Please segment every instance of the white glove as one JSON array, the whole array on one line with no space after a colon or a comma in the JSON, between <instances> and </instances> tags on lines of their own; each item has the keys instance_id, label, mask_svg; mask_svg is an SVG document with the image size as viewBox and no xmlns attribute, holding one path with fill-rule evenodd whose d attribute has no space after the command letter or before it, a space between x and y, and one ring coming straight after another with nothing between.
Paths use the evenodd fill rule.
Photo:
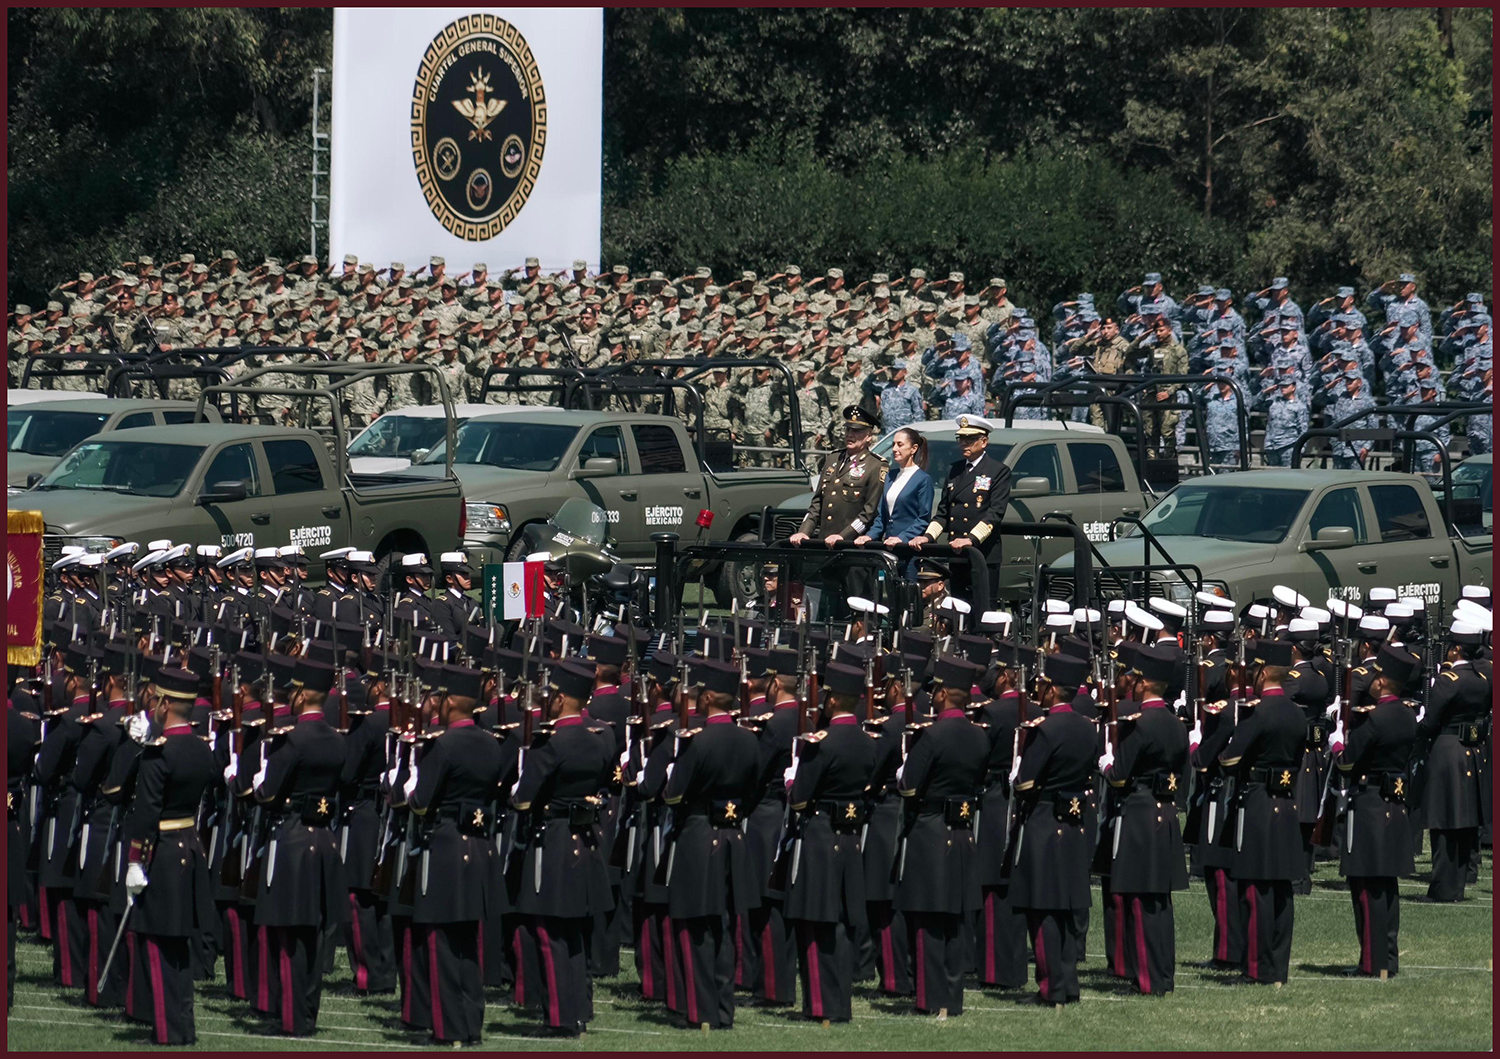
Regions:
<instances>
[{"instance_id":1,"label":"white glove","mask_svg":"<svg viewBox=\"0 0 1500 1059\"><path fill-rule=\"evenodd\" d=\"M665 775L664 788L670 784L675 765L675 761L670 763L666 766Z\"/></svg>"},{"instance_id":2,"label":"white glove","mask_svg":"<svg viewBox=\"0 0 1500 1059\"><path fill-rule=\"evenodd\" d=\"M1008 781L1013 788L1020 771L1022 758L1021 755L1014 755L1009 773Z\"/></svg>"},{"instance_id":3,"label":"white glove","mask_svg":"<svg viewBox=\"0 0 1500 1059\"><path fill-rule=\"evenodd\" d=\"M1416 720L1419 724L1424 720L1426 712L1426 706L1421 705L1416 716Z\"/></svg>"},{"instance_id":4,"label":"white glove","mask_svg":"<svg viewBox=\"0 0 1500 1059\"><path fill-rule=\"evenodd\" d=\"M404 799L409 803L418 783L418 768L414 761L410 768L408 776L402 788Z\"/></svg>"},{"instance_id":5,"label":"white glove","mask_svg":"<svg viewBox=\"0 0 1500 1059\"><path fill-rule=\"evenodd\" d=\"M1330 736L1330 748L1336 753L1344 747L1346 740L1341 718L1336 724Z\"/></svg>"},{"instance_id":6,"label":"white glove","mask_svg":"<svg viewBox=\"0 0 1500 1059\"><path fill-rule=\"evenodd\" d=\"M789 789L793 784L795 780L797 771L795 759L793 764L789 765L783 772L784 786Z\"/></svg>"},{"instance_id":7,"label":"white glove","mask_svg":"<svg viewBox=\"0 0 1500 1059\"><path fill-rule=\"evenodd\" d=\"M225 782L227 786L232 786L237 775L238 771L238 756L231 751L230 760L223 773Z\"/></svg>"},{"instance_id":8,"label":"white glove","mask_svg":"<svg viewBox=\"0 0 1500 1059\"><path fill-rule=\"evenodd\" d=\"M147 886L149 881L141 864L134 862L129 864L126 879L126 885L127 891L132 897L140 894Z\"/></svg>"},{"instance_id":9,"label":"white glove","mask_svg":"<svg viewBox=\"0 0 1500 1059\"><path fill-rule=\"evenodd\" d=\"M145 743L150 727L150 721L145 713L139 713L132 716L127 723L127 733L132 740L138 743Z\"/></svg>"},{"instance_id":10,"label":"white glove","mask_svg":"<svg viewBox=\"0 0 1500 1059\"><path fill-rule=\"evenodd\" d=\"M1325 710L1325 719L1332 721L1339 715L1341 704L1337 695L1334 700Z\"/></svg>"},{"instance_id":11,"label":"white glove","mask_svg":"<svg viewBox=\"0 0 1500 1059\"><path fill-rule=\"evenodd\" d=\"M393 791L395 787L398 770L397 766L393 766L384 773L384 786L387 791Z\"/></svg>"},{"instance_id":12,"label":"white glove","mask_svg":"<svg viewBox=\"0 0 1500 1059\"><path fill-rule=\"evenodd\" d=\"M1106 748L1098 760L1098 768L1101 773L1107 770L1113 763L1115 759L1112 750Z\"/></svg>"},{"instance_id":13,"label":"white glove","mask_svg":"<svg viewBox=\"0 0 1500 1059\"><path fill-rule=\"evenodd\" d=\"M1201 719L1194 724L1190 734L1189 740L1190 744L1190 751L1195 750L1201 743L1203 733Z\"/></svg>"},{"instance_id":14,"label":"white glove","mask_svg":"<svg viewBox=\"0 0 1500 1059\"><path fill-rule=\"evenodd\" d=\"M253 778L252 785L253 789L259 794L267 777L268 769L268 756L265 742L260 743L261 758L261 762L258 769Z\"/></svg>"},{"instance_id":15,"label":"white glove","mask_svg":"<svg viewBox=\"0 0 1500 1059\"><path fill-rule=\"evenodd\" d=\"M644 767L636 773L635 782L638 787L644 785L645 779L645 769Z\"/></svg>"}]
</instances>

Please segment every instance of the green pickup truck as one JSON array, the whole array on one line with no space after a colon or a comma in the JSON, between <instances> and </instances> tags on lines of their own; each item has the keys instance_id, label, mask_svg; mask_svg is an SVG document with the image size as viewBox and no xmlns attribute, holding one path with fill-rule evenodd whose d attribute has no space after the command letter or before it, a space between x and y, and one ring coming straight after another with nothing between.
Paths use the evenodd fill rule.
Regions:
<instances>
[{"instance_id":1,"label":"green pickup truck","mask_svg":"<svg viewBox=\"0 0 1500 1059\"><path fill-rule=\"evenodd\" d=\"M1424 476L1353 470L1275 469L1202 477L1182 484L1164 497L1141 521L1160 546L1148 548L1147 537L1122 523L1120 538L1096 548L1111 567L1175 564L1241 603L1269 596L1274 585L1285 584L1318 603L1332 596L1358 602L1374 587L1392 587L1401 595L1452 603L1463 584L1490 584L1493 552L1492 531L1476 497L1459 497L1441 506ZM1048 568L1049 596L1070 592L1072 556L1064 556ZM1174 572L1158 569L1149 574L1164 594L1184 600L1192 591ZM1106 595L1110 594L1110 574L1095 572Z\"/></svg>"},{"instance_id":2,"label":"green pickup truck","mask_svg":"<svg viewBox=\"0 0 1500 1059\"><path fill-rule=\"evenodd\" d=\"M7 471L8 491L13 493L26 486L33 475L40 476L53 468L65 453L86 437L111 431L160 425L192 423L196 417L194 402L147 399L70 399L60 396L53 400L25 404L7 408ZM210 408L207 412L210 421L219 422L218 410Z\"/></svg>"},{"instance_id":3,"label":"green pickup truck","mask_svg":"<svg viewBox=\"0 0 1500 1059\"><path fill-rule=\"evenodd\" d=\"M757 538L763 508L779 506L808 487L803 471L770 467L741 470L716 470L704 467L682 421L673 415L518 407L468 419L456 432L450 461L468 496L464 547L476 565L518 558L527 525L546 522L568 498L584 498L604 509L616 553L625 561L650 561L654 556L653 533L676 532L685 543ZM450 454L442 443L404 474L441 476ZM727 606L732 575L726 566L703 571L704 577ZM713 515L709 527L699 526L702 511Z\"/></svg>"},{"instance_id":4,"label":"green pickup truck","mask_svg":"<svg viewBox=\"0 0 1500 1059\"><path fill-rule=\"evenodd\" d=\"M223 547L303 545L311 560L310 579L323 578L319 553L345 544L373 551L384 562L393 551L440 552L454 547L462 536L465 505L460 481L440 466L427 475L364 475L347 472L347 454L339 439L309 429L208 423L156 426L89 437L72 449L36 486L7 498L10 509L41 511L45 522L44 551L51 560L66 543L99 552L124 541L166 537L180 543L218 544Z\"/></svg>"}]
</instances>

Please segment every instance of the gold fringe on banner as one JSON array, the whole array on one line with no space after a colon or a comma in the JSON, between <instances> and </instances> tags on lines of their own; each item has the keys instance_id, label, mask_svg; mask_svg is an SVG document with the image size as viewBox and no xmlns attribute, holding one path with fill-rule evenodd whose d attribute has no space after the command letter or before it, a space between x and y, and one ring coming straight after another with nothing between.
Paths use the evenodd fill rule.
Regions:
<instances>
[{"instance_id":1,"label":"gold fringe on banner","mask_svg":"<svg viewBox=\"0 0 1500 1059\"><path fill-rule=\"evenodd\" d=\"M45 594L41 570L42 545L39 538L37 545L38 564L35 614L18 615L14 606L7 604L7 624L17 624L29 620L35 623L32 638L32 646L14 646L7 640L7 664L34 666L39 664L43 608ZM40 538L44 531L44 518L40 512L7 510L7 536L33 535ZM11 559L8 548L8 564Z\"/></svg>"}]
</instances>

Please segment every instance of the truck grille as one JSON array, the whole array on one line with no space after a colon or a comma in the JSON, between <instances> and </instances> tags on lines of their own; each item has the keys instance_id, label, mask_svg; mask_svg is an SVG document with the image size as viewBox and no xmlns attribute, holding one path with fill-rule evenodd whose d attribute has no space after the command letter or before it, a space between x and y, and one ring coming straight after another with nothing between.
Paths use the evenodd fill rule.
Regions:
<instances>
[{"instance_id":1,"label":"truck grille","mask_svg":"<svg viewBox=\"0 0 1500 1059\"><path fill-rule=\"evenodd\" d=\"M802 520L802 516L797 514L780 514L773 517L773 540L785 540L798 530Z\"/></svg>"}]
</instances>

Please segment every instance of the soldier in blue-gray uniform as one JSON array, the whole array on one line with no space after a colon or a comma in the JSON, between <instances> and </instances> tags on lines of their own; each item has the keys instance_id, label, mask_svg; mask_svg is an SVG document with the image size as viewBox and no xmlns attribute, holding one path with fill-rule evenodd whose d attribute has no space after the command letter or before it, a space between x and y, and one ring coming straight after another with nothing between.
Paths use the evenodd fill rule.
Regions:
<instances>
[{"instance_id":1,"label":"soldier in blue-gray uniform","mask_svg":"<svg viewBox=\"0 0 1500 1059\"><path fill-rule=\"evenodd\" d=\"M1192 296L1185 298L1180 308L1180 321L1185 333L1199 333L1208 322L1213 312L1215 299L1215 288L1211 285L1201 285Z\"/></svg>"},{"instance_id":2,"label":"soldier in blue-gray uniform","mask_svg":"<svg viewBox=\"0 0 1500 1059\"><path fill-rule=\"evenodd\" d=\"M1054 347L1060 347L1065 343L1083 336L1088 331L1086 315L1092 311L1098 319L1093 296L1090 292L1081 292L1075 300L1060 302L1053 306L1052 314L1056 323L1053 331Z\"/></svg>"},{"instance_id":3,"label":"soldier in blue-gray uniform","mask_svg":"<svg viewBox=\"0 0 1500 1059\"><path fill-rule=\"evenodd\" d=\"M1408 349L1415 355L1418 351L1425 352L1430 358L1431 352L1431 336L1422 332L1420 314L1409 308L1403 308L1386 322L1378 334L1375 346L1378 350L1391 351L1400 348Z\"/></svg>"},{"instance_id":4,"label":"soldier in blue-gray uniform","mask_svg":"<svg viewBox=\"0 0 1500 1059\"><path fill-rule=\"evenodd\" d=\"M1477 347L1489 348L1491 344L1490 325L1491 319L1488 313L1481 311L1461 314L1450 317L1451 328L1437 349L1445 358L1453 362L1455 370L1460 370L1467 362L1470 349Z\"/></svg>"},{"instance_id":5,"label":"soldier in blue-gray uniform","mask_svg":"<svg viewBox=\"0 0 1500 1059\"><path fill-rule=\"evenodd\" d=\"M985 394L982 387L976 387L972 376L964 375L959 377L943 403L942 417L946 419L955 419L961 415L983 415L985 407Z\"/></svg>"},{"instance_id":6,"label":"soldier in blue-gray uniform","mask_svg":"<svg viewBox=\"0 0 1500 1059\"><path fill-rule=\"evenodd\" d=\"M1232 291L1227 288L1215 289L1213 306L1205 318L1205 326L1213 326L1219 333L1221 339L1227 327L1242 348L1245 340L1246 328L1244 318L1234 309Z\"/></svg>"},{"instance_id":7,"label":"soldier in blue-gray uniform","mask_svg":"<svg viewBox=\"0 0 1500 1059\"><path fill-rule=\"evenodd\" d=\"M1328 424L1332 426L1359 412L1375 407L1375 401L1366 388L1363 376L1358 371L1351 370L1345 372L1343 393L1333 402L1328 414ZM1362 466L1369 453L1369 442L1347 443L1335 438L1331 441L1336 469L1353 469ZM1375 423L1363 420L1353 425L1358 428L1375 427Z\"/></svg>"},{"instance_id":8,"label":"soldier in blue-gray uniform","mask_svg":"<svg viewBox=\"0 0 1500 1059\"><path fill-rule=\"evenodd\" d=\"M1284 315L1278 327L1277 342L1267 350L1267 355L1272 361L1289 359L1295 361L1302 379L1311 379L1313 364L1309 349L1303 339L1301 320Z\"/></svg>"},{"instance_id":9,"label":"soldier in blue-gray uniform","mask_svg":"<svg viewBox=\"0 0 1500 1059\"><path fill-rule=\"evenodd\" d=\"M1220 468L1238 468L1238 456L1242 438L1240 427L1239 406L1229 378L1218 378L1205 385L1206 395L1204 399L1204 428L1207 435L1210 465Z\"/></svg>"},{"instance_id":10,"label":"soldier in blue-gray uniform","mask_svg":"<svg viewBox=\"0 0 1500 1059\"><path fill-rule=\"evenodd\" d=\"M1393 310L1410 310L1416 315L1421 334L1430 341L1432 330L1430 310L1426 302L1416 295L1417 284L1415 274L1403 273L1396 280L1388 281L1366 295L1366 303L1373 314L1389 319L1392 315Z\"/></svg>"},{"instance_id":11,"label":"soldier in blue-gray uniform","mask_svg":"<svg viewBox=\"0 0 1500 1059\"><path fill-rule=\"evenodd\" d=\"M1435 327L1435 333L1452 336L1453 332L1476 314L1489 314L1483 294L1478 292L1470 292L1461 300L1443 309Z\"/></svg>"},{"instance_id":12,"label":"soldier in blue-gray uniform","mask_svg":"<svg viewBox=\"0 0 1500 1059\"><path fill-rule=\"evenodd\" d=\"M1324 330L1324 325L1342 316L1355 315L1364 323L1364 315L1355 307L1356 291L1352 286L1340 286L1335 295L1315 303L1306 313L1306 325L1311 335Z\"/></svg>"},{"instance_id":13,"label":"soldier in blue-gray uniform","mask_svg":"<svg viewBox=\"0 0 1500 1059\"><path fill-rule=\"evenodd\" d=\"M953 418L962 413L983 414L984 380L982 367L974 356L969 337L961 332L954 332L948 341L925 351L922 356L922 367L927 377L938 382L932 402L943 406L943 418ZM976 398L978 402L977 412L973 406ZM961 386L963 380L969 381L967 386ZM959 404L951 404L957 397Z\"/></svg>"},{"instance_id":14,"label":"soldier in blue-gray uniform","mask_svg":"<svg viewBox=\"0 0 1500 1059\"><path fill-rule=\"evenodd\" d=\"M897 359L891 363L889 380L885 382L878 395L879 414L883 431L889 433L905 425L925 420L925 406L920 392L909 380L909 364L904 360Z\"/></svg>"},{"instance_id":15,"label":"soldier in blue-gray uniform","mask_svg":"<svg viewBox=\"0 0 1500 1059\"><path fill-rule=\"evenodd\" d=\"M1310 409L1307 399L1298 392L1298 384L1295 378L1278 379L1259 395L1255 404L1267 413L1267 423L1263 446L1262 459L1264 466L1290 466L1292 446L1300 435L1310 427Z\"/></svg>"},{"instance_id":16,"label":"soldier in blue-gray uniform","mask_svg":"<svg viewBox=\"0 0 1500 1059\"><path fill-rule=\"evenodd\" d=\"M1427 440L1417 440L1415 451L1415 465L1411 470L1426 475L1434 475L1442 472L1437 446ZM1446 450L1451 438L1451 424L1436 425L1442 417L1438 415L1417 415L1411 430L1434 433ZM1438 379L1434 376L1420 380L1417 395L1408 394L1405 400L1411 404L1414 395L1418 404L1437 404L1439 397Z\"/></svg>"},{"instance_id":17,"label":"soldier in blue-gray uniform","mask_svg":"<svg viewBox=\"0 0 1500 1059\"><path fill-rule=\"evenodd\" d=\"M1245 303L1247 309L1259 314L1260 318L1257 330L1288 317L1293 318L1301 325L1304 315L1299 305L1290 297L1289 284L1286 277L1275 277L1268 288L1246 296Z\"/></svg>"},{"instance_id":18,"label":"soldier in blue-gray uniform","mask_svg":"<svg viewBox=\"0 0 1500 1059\"><path fill-rule=\"evenodd\" d=\"M1161 274L1157 272L1150 272L1145 274L1142 285L1123 291L1117 300L1117 308L1122 318L1139 314L1150 305L1156 307L1171 323L1174 332L1180 339L1181 333L1180 317L1181 312L1177 302L1164 292Z\"/></svg>"}]
</instances>

